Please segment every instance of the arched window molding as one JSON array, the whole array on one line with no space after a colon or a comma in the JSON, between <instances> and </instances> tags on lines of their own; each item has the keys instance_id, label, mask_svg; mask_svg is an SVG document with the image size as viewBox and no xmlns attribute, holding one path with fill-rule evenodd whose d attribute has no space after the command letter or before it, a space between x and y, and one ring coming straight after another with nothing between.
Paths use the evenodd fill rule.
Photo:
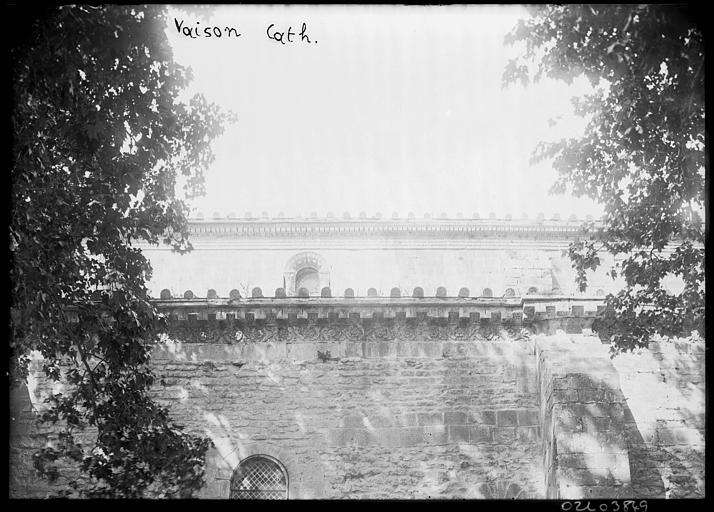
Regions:
<instances>
[{"instance_id":1,"label":"arched window molding","mask_svg":"<svg viewBox=\"0 0 714 512\"><path fill-rule=\"evenodd\" d=\"M273 457L262 454L256 454L242 460L232 475L230 489L230 499L288 499L288 492L289 484L287 471L281 462Z\"/></svg>"},{"instance_id":2,"label":"arched window molding","mask_svg":"<svg viewBox=\"0 0 714 512\"><path fill-rule=\"evenodd\" d=\"M296 282L301 276L317 280L310 295L320 296L321 290L325 287L330 287L330 270L324 258L316 252L301 252L290 258L286 265L284 272L284 281L286 294L289 296L297 296L298 289L304 285Z\"/></svg>"},{"instance_id":3,"label":"arched window molding","mask_svg":"<svg viewBox=\"0 0 714 512\"><path fill-rule=\"evenodd\" d=\"M319 294L320 290L320 281L319 272L314 267L304 267L296 272L295 279L295 288L299 291L302 287L308 290L309 295L314 296Z\"/></svg>"}]
</instances>

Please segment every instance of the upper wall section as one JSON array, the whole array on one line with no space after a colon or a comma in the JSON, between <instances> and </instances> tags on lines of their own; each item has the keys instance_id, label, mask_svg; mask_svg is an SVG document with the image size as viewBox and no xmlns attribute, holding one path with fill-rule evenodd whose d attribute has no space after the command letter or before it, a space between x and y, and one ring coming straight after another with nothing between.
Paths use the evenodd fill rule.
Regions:
<instances>
[{"instance_id":1,"label":"upper wall section","mask_svg":"<svg viewBox=\"0 0 714 512\"><path fill-rule=\"evenodd\" d=\"M459 296L465 287L469 296L579 295L567 253L570 242L581 237L583 220L537 219L441 219L328 218L286 219L265 218L193 219L189 221L190 239L195 250L181 257L166 246L138 245L153 265L154 275L149 285L152 296L158 297L165 288L178 298L190 289L198 297L208 296L208 290L215 290L218 296L228 297L231 290L238 290L242 296L251 296L253 288L260 288L265 296L271 296L280 287L288 296L298 296L302 287L311 296L320 296L322 288L330 287L333 296L342 296L348 288L357 296L391 296L395 287L401 296L411 296L416 287L423 289L424 296ZM601 270L590 275L588 295L601 295L618 290L622 284L605 276L613 262L604 257Z\"/></svg>"}]
</instances>

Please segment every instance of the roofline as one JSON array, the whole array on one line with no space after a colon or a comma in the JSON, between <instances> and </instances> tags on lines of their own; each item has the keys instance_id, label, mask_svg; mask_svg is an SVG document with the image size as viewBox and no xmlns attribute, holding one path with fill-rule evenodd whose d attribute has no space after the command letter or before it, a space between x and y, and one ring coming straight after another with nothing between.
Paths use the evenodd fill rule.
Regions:
<instances>
[{"instance_id":1,"label":"roofline","mask_svg":"<svg viewBox=\"0 0 714 512\"><path fill-rule=\"evenodd\" d=\"M331 322L413 319L419 320L438 319L457 321L480 322L484 321L525 323L572 318L593 319L605 306L604 298L555 296L550 297L484 298L471 299L461 298L357 298L353 299L341 298L327 299L323 298L249 299L194 299L152 300L153 304L172 321L234 321L251 323L255 321L272 323L278 321L284 321L291 325L301 321L314 321Z\"/></svg>"},{"instance_id":2,"label":"roofline","mask_svg":"<svg viewBox=\"0 0 714 512\"><path fill-rule=\"evenodd\" d=\"M188 224L190 234L196 236L226 235L272 237L281 237L314 235L367 235L373 233L387 233L405 236L418 234L429 236L445 234L465 236L491 236L497 234L505 234L516 237L533 235L569 239L582 234L586 220L571 218L567 220L538 218L534 220L522 219L434 219L383 219L377 218L345 219L323 218L297 219L263 218L259 219L243 218L228 219L224 218L200 219L189 219Z\"/></svg>"}]
</instances>

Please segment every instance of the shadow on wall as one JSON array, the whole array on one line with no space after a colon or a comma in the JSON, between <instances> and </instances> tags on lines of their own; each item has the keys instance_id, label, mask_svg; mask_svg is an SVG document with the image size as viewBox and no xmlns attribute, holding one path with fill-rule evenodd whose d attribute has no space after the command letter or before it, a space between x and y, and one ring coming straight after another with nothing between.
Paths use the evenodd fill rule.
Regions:
<instances>
[{"instance_id":1,"label":"shadow on wall","mask_svg":"<svg viewBox=\"0 0 714 512\"><path fill-rule=\"evenodd\" d=\"M14 499L51 497L60 489L67 489L70 481L75 480L82 481L85 477L80 473L76 464L70 461L61 460L57 462L58 473L55 481L40 477L33 466L33 454L41 448L56 445L59 441L56 430L52 424L38 422L38 406L47 394L40 395L38 388L42 379L30 378L29 386L23 382L16 382L11 386L9 394L9 410L10 414L9 429L9 482L8 497ZM96 430L89 428L85 432L76 434L75 439L79 442L91 445L96 434ZM49 388L54 387L54 392L60 392L63 388L49 384ZM34 371L40 371L37 366Z\"/></svg>"},{"instance_id":2,"label":"shadow on wall","mask_svg":"<svg viewBox=\"0 0 714 512\"><path fill-rule=\"evenodd\" d=\"M232 477L240 462L254 455L267 455L279 460L293 479L301 482L290 485L291 497L309 498L330 495L337 497L349 496L350 492L359 493L359 486L372 481L383 482L385 478L411 478L413 489L421 491L422 497L447 497L451 494L460 494L469 498L506 499L531 498L520 486L503 475L494 477L479 485L459 480L457 473L479 463L482 456L479 447L464 441L448 454L443 446L425 446L434 453L429 457L441 468L436 470L424 461L413 464L400 459L398 453L390 456L388 446L383 450L384 468L364 470L363 447L356 444L346 446L339 455L323 447L321 456L315 460L301 461L293 449L283 450L277 440L258 440L259 436L247 434L240 421L233 425L225 415L203 411L204 434L211 438L215 445L207 454L206 485L198 497L211 498L228 498L231 492ZM67 478L61 477L53 484L35 474L31 461L31 452L54 437L49 429L38 427L35 422L35 412L26 387L22 386L13 390L12 397L15 414L11 419L10 498L48 497L65 485ZM299 410L294 413L294 427L284 429L289 437L289 430L297 430L304 435L315 432ZM201 385L192 389L181 387L176 390L176 396L188 399L188 395L202 390ZM340 475L339 482L324 490L325 475ZM312 466L313 472L310 478L303 477L305 462ZM380 497L391 498L391 493L387 491ZM411 450L421 450L417 444ZM324 441L320 435L317 442Z\"/></svg>"},{"instance_id":3,"label":"shadow on wall","mask_svg":"<svg viewBox=\"0 0 714 512\"><path fill-rule=\"evenodd\" d=\"M651 343L649 349L637 353L621 354L612 361L620 376L620 384L631 410L631 415L626 417L632 472L633 489L636 496L651 496L671 498L704 498L705 399L704 374L704 340L692 338L670 342Z\"/></svg>"},{"instance_id":4,"label":"shadow on wall","mask_svg":"<svg viewBox=\"0 0 714 512\"><path fill-rule=\"evenodd\" d=\"M579 348L584 354L580 361L572 356L560 361L552 354L554 371L545 367L544 373L557 372L558 365L570 365L568 372L540 376L552 382L550 390L541 381L541 400L545 395L544 463L547 468L547 496L567 499L592 498L704 498L704 396L700 381L703 377L703 348L701 358L671 354L669 359L660 357L659 347L654 346L638 355L621 355L610 361L602 357L595 357L592 345ZM557 351L561 354L567 349L564 345Z\"/></svg>"},{"instance_id":5,"label":"shadow on wall","mask_svg":"<svg viewBox=\"0 0 714 512\"><path fill-rule=\"evenodd\" d=\"M207 463L207 485L201 497L228 497L232 473L243 459L260 453L278 459L289 475L290 498L531 498L544 497L534 367L526 349L515 350L513 339L505 334L496 342L397 342L354 343L351 349L343 342L291 343L288 354L269 344L238 343L233 345L177 344L164 357L163 369L170 369L165 388L156 392L161 400L182 402L171 407L193 431L201 430L215 442ZM346 351L363 346L364 357L346 357ZM316 352L330 352L333 357L321 361ZM398 347L411 353L399 356Z\"/></svg>"},{"instance_id":6,"label":"shadow on wall","mask_svg":"<svg viewBox=\"0 0 714 512\"><path fill-rule=\"evenodd\" d=\"M234 469L248 456L264 454L279 460L289 474L290 497L375 497L531 499L546 496L546 485L562 484L579 498L609 498L704 497L703 399L703 357L651 350L639 356L594 357L608 347L569 337L564 345L550 344L548 357L569 370L562 372L539 365L540 399L535 384L536 363L530 341L517 341L503 331L491 341L379 343L363 350L364 357L346 357L345 342L296 343L286 352L273 343L196 344L167 344L158 358L156 398L170 408L176 420L191 431L209 436L216 446L208 453L206 483L200 497L228 497ZM30 399L18 403L24 414L11 433L11 497L44 496L43 486L32 484L31 463L31 444L41 442L41 432L29 433ZM322 362L317 357L318 348L335 356ZM542 485L533 485L525 475L536 475ZM30 395L36 403L43 394L33 389ZM39 382L35 385L46 394L52 388ZM407 355L391 351L396 347L414 352ZM250 358L238 357L245 348Z\"/></svg>"},{"instance_id":7,"label":"shadow on wall","mask_svg":"<svg viewBox=\"0 0 714 512\"><path fill-rule=\"evenodd\" d=\"M630 442L626 428L626 419L631 413L618 388L610 385L606 379L580 373L569 372L553 378L552 401L548 403L551 413L545 417L547 435L544 439L544 465L547 469L547 496L551 498L570 499L613 499L634 497L631 476L635 467L634 461L630 459ZM638 428L634 425L635 434Z\"/></svg>"}]
</instances>

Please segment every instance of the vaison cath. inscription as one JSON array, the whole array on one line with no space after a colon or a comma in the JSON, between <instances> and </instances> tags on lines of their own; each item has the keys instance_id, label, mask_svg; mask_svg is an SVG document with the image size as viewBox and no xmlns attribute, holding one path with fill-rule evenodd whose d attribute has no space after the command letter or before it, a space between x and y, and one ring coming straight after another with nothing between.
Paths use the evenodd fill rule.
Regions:
<instances>
[{"instance_id":1,"label":"vaison cath. inscription","mask_svg":"<svg viewBox=\"0 0 714 512\"><path fill-rule=\"evenodd\" d=\"M297 34L300 39L291 39L296 35L291 26L289 26L287 31L280 31L275 28L275 24L271 24L267 27L266 32L268 38L282 44L298 42L307 43L317 43L317 40L311 40L307 33L307 23L302 23L301 31Z\"/></svg>"},{"instance_id":2,"label":"vaison cath. inscription","mask_svg":"<svg viewBox=\"0 0 714 512\"><path fill-rule=\"evenodd\" d=\"M186 24L184 20L180 20L174 18L176 29L179 34L193 39L202 38L238 38L242 35L237 28L228 26L221 27L216 25L212 26L210 25L204 26L197 20L193 26ZM272 23L267 26L265 33L268 39L272 41L283 45L295 43L317 43L317 40L310 37L307 31L307 24L303 22L299 32L295 32L292 26L288 26L287 30L276 27L276 24Z\"/></svg>"},{"instance_id":3,"label":"vaison cath. inscription","mask_svg":"<svg viewBox=\"0 0 714 512\"><path fill-rule=\"evenodd\" d=\"M201 26L200 22L196 21L195 26L186 26L184 20L179 21L178 19L174 18L175 25L178 33L193 39L200 38L220 38L225 37L232 38L237 38L241 36L237 29L233 27L226 26L222 28L218 26Z\"/></svg>"}]
</instances>

